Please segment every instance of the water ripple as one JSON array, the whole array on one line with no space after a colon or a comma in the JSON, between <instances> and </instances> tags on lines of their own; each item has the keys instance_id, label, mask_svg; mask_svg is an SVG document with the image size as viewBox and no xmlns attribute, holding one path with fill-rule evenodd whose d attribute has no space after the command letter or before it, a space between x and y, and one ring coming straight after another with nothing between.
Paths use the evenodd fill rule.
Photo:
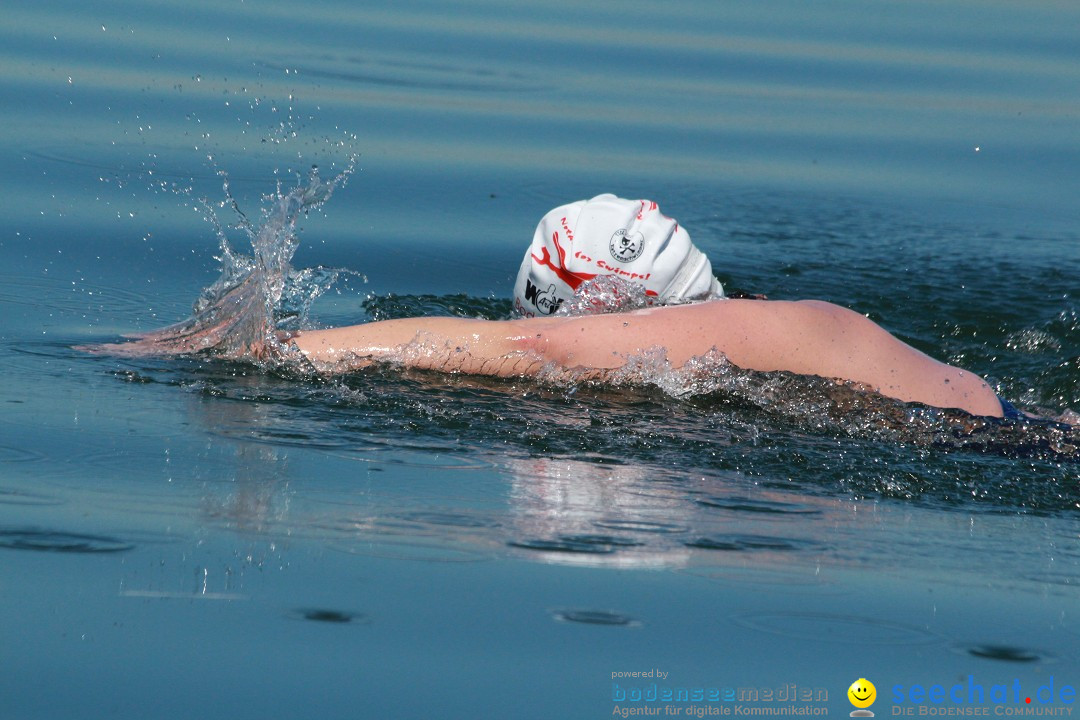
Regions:
<instances>
[{"instance_id":1,"label":"water ripple","mask_svg":"<svg viewBox=\"0 0 1080 720\"><path fill-rule=\"evenodd\" d=\"M39 462L46 458L42 453L26 448L15 446L4 446L0 445L0 462L5 463Z\"/></svg>"},{"instance_id":2,"label":"water ripple","mask_svg":"<svg viewBox=\"0 0 1080 720\"><path fill-rule=\"evenodd\" d=\"M338 55L325 53L285 60L257 60L254 64L273 70L317 78L342 81L351 84L407 90L420 90L480 92L512 92L543 90L547 85L537 77L521 72L485 65L467 65L449 58L424 61L369 53L362 55Z\"/></svg>"},{"instance_id":3,"label":"water ripple","mask_svg":"<svg viewBox=\"0 0 1080 720\"><path fill-rule=\"evenodd\" d=\"M132 549L136 546L119 539L104 536L35 529L9 528L0 528L0 548L47 552L86 554L124 552Z\"/></svg>"},{"instance_id":4,"label":"water ripple","mask_svg":"<svg viewBox=\"0 0 1080 720\"><path fill-rule=\"evenodd\" d=\"M724 534L699 537L684 543L687 547L710 550L731 551L792 551L804 549L815 544L809 541L757 535Z\"/></svg>"},{"instance_id":5,"label":"water ripple","mask_svg":"<svg viewBox=\"0 0 1080 720\"><path fill-rule=\"evenodd\" d=\"M1028 649L1013 646L990 644L980 644L964 648L967 654L981 658L1014 663L1028 663L1047 659L1045 656Z\"/></svg>"},{"instance_id":6,"label":"water ripple","mask_svg":"<svg viewBox=\"0 0 1080 720\"><path fill-rule=\"evenodd\" d=\"M421 525L430 525L442 527L469 528L496 528L502 524L493 519L466 513L418 510L388 514L387 517L394 518Z\"/></svg>"},{"instance_id":7,"label":"water ripple","mask_svg":"<svg viewBox=\"0 0 1080 720\"><path fill-rule=\"evenodd\" d=\"M60 498L53 496L0 487L0 505L57 505L64 504L64 500Z\"/></svg>"},{"instance_id":8,"label":"water ripple","mask_svg":"<svg viewBox=\"0 0 1080 720\"><path fill-rule=\"evenodd\" d=\"M552 615L557 621L606 626L637 627L643 625L640 621L627 615L609 611L580 609L553 610Z\"/></svg>"},{"instance_id":9,"label":"water ripple","mask_svg":"<svg viewBox=\"0 0 1080 720\"><path fill-rule=\"evenodd\" d=\"M696 500L697 504L707 507L746 513L789 514L819 514L821 511L808 505L771 500L762 500L732 496L730 497L709 497Z\"/></svg>"},{"instance_id":10,"label":"water ripple","mask_svg":"<svg viewBox=\"0 0 1080 720\"><path fill-rule=\"evenodd\" d=\"M696 568L680 569L682 573L726 584L748 585L754 587L759 586L770 593L786 590L803 595L811 591L818 593L825 591L832 593L841 592L833 582L818 574L813 574L793 568L783 569L776 568L746 567Z\"/></svg>"},{"instance_id":11,"label":"water ripple","mask_svg":"<svg viewBox=\"0 0 1080 720\"><path fill-rule=\"evenodd\" d=\"M32 307L35 311L48 310L79 316L89 311L106 312L111 316L120 315L141 315L150 307L155 306L160 299L149 287L142 293L126 287L111 286L71 277L0 274L0 303L7 305L24 305Z\"/></svg>"},{"instance_id":12,"label":"water ripple","mask_svg":"<svg viewBox=\"0 0 1080 720\"><path fill-rule=\"evenodd\" d=\"M287 615L290 619L302 620L335 625L358 624L366 624L370 621L365 614L324 608L297 608L290 611Z\"/></svg>"},{"instance_id":13,"label":"water ripple","mask_svg":"<svg viewBox=\"0 0 1080 720\"><path fill-rule=\"evenodd\" d=\"M816 613L798 613L769 612L737 615L732 620L741 626L790 639L795 638L818 642L841 643L864 647L876 645L907 645L936 643L942 640L939 636L923 629L877 619L851 615Z\"/></svg>"},{"instance_id":14,"label":"water ripple","mask_svg":"<svg viewBox=\"0 0 1080 720\"><path fill-rule=\"evenodd\" d=\"M348 544L336 543L329 545L330 549L350 554L389 559L429 563L462 563L481 562L490 559L490 554L466 547L457 547L447 544L435 544L420 542L379 540L370 542L358 537L356 540Z\"/></svg>"},{"instance_id":15,"label":"water ripple","mask_svg":"<svg viewBox=\"0 0 1080 720\"><path fill-rule=\"evenodd\" d=\"M664 534L675 534L687 532L689 528L687 526L671 523L640 520L605 519L592 523L597 527L607 529L634 532Z\"/></svg>"},{"instance_id":16,"label":"water ripple","mask_svg":"<svg viewBox=\"0 0 1080 720\"><path fill-rule=\"evenodd\" d=\"M513 540L506 543L511 547L534 551L579 554L587 554L602 555L615 553L615 548L611 544L597 540L597 536L567 536L554 539L531 539Z\"/></svg>"}]
</instances>

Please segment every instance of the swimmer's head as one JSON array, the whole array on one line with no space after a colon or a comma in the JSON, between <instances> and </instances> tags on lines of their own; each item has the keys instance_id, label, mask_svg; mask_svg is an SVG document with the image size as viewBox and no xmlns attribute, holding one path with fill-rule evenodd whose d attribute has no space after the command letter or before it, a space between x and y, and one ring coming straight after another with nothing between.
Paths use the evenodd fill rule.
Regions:
<instances>
[{"instance_id":1,"label":"swimmer's head","mask_svg":"<svg viewBox=\"0 0 1080 720\"><path fill-rule=\"evenodd\" d=\"M609 193L556 208L545 215L538 226L518 274L515 286L514 305L517 314L527 317L552 315L561 303L572 298L576 289L584 282L600 275L612 275L639 285L659 304L672 304L723 296L722 286L713 276L710 261L692 243L686 230L674 220L662 214L654 201L621 199Z\"/></svg>"}]
</instances>

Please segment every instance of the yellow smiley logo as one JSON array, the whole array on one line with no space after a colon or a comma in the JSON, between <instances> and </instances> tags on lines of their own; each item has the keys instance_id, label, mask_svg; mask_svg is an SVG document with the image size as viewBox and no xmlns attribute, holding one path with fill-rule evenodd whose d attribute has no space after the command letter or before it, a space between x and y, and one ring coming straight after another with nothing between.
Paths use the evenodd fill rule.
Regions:
<instances>
[{"instance_id":1,"label":"yellow smiley logo","mask_svg":"<svg viewBox=\"0 0 1080 720\"><path fill-rule=\"evenodd\" d=\"M872 705L876 698L876 689L874 685L864 678L860 678L849 687L847 694L850 702L857 708L863 709Z\"/></svg>"}]
</instances>

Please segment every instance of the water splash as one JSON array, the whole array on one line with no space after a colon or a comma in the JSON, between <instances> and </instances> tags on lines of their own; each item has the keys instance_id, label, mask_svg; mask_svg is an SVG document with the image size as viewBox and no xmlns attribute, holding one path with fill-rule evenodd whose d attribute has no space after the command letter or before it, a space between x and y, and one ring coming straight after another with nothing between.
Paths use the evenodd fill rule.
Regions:
<instances>
[{"instance_id":1,"label":"water splash","mask_svg":"<svg viewBox=\"0 0 1080 720\"><path fill-rule=\"evenodd\" d=\"M657 297L647 295L644 286L613 275L600 275L582 283L576 290L573 297L568 301L561 303L554 315L561 316L573 316L624 312L651 307L658 304ZM723 294L712 294L691 302L707 301L722 298ZM678 304L678 301L667 301L662 304Z\"/></svg>"},{"instance_id":2,"label":"water splash","mask_svg":"<svg viewBox=\"0 0 1080 720\"><path fill-rule=\"evenodd\" d=\"M91 350L126 356L140 356L203 353L264 362L283 362L292 354L282 339L305 323L311 304L346 271L319 267L295 271L290 263L299 243L297 222L327 202L337 187L343 185L356 167L354 156L343 171L323 182L317 166L312 166L307 178L288 191L278 182L275 192L265 197L259 223L251 222L232 194L227 173L220 171L226 200L220 204L229 208L236 217L236 225L228 226L222 222L212 204L204 198L201 205L207 219L213 226L220 242L221 275L199 295L189 318L160 330L131 336L134 342L93 346ZM252 254L248 255L235 250L227 232L231 229L242 231L251 244Z\"/></svg>"},{"instance_id":3,"label":"water splash","mask_svg":"<svg viewBox=\"0 0 1080 720\"><path fill-rule=\"evenodd\" d=\"M555 314L561 316L573 316L614 313L647 308L654 304L655 300L647 295L644 286L630 282L613 275L601 275L584 282L578 287L571 299L562 303Z\"/></svg>"}]
</instances>

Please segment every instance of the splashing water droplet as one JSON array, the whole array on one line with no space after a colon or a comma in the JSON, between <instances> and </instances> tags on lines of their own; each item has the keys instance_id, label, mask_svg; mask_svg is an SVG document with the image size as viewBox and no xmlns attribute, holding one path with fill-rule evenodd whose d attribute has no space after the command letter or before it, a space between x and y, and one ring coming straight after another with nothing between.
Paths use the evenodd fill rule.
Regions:
<instances>
[{"instance_id":1,"label":"splashing water droplet","mask_svg":"<svg viewBox=\"0 0 1080 720\"><path fill-rule=\"evenodd\" d=\"M195 300L192 315L179 323L138 337L136 342L97 347L112 353L133 356L208 352L234 359L254 360L275 365L297 364L279 334L291 331L304 322L310 305L337 280L339 274L350 271L317 268L295 271L290 264L298 245L297 224L299 219L327 202L336 188L342 185L353 172L356 159L354 155L344 170L328 181L323 181L317 166L313 165L306 180L286 192L279 181L275 192L266 197L259 222L252 221L240 207L232 193L227 173L220 170L225 198L219 205L231 209L236 225L225 226L209 199L201 198L200 205L205 217L212 225L219 239L221 276ZM241 230L251 244L252 253L248 255L236 250L230 240L228 230Z\"/></svg>"}]
</instances>

